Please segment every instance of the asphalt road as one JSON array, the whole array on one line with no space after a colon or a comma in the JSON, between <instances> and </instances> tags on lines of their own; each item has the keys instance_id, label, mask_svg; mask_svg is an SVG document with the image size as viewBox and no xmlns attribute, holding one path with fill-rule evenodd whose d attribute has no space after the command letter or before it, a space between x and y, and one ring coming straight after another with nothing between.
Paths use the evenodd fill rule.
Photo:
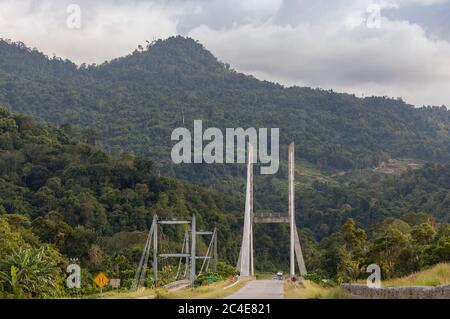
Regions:
<instances>
[{"instance_id":1,"label":"asphalt road","mask_svg":"<svg viewBox=\"0 0 450 319\"><path fill-rule=\"evenodd\" d=\"M224 299L284 299L284 288L283 281L279 280L255 280L251 281L238 291Z\"/></svg>"}]
</instances>

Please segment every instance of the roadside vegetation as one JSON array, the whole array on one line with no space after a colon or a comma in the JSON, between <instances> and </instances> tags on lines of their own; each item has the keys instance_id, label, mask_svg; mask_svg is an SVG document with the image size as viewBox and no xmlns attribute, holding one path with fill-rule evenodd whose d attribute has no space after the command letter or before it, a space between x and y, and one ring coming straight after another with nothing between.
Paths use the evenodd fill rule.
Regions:
<instances>
[{"instance_id":1,"label":"roadside vegetation","mask_svg":"<svg viewBox=\"0 0 450 319\"><path fill-rule=\"evenodd\" d=\"M221 299L226 297L237 291L246 285L249 280L248 279L244 279L234 283L229 280L222 281L194 288L179 290L171 292L168 291L164 288L160 288L156 290L157 298L162 299Z\"/></svg>"},{"instance_id":2,"label":"roadside vegetation","mask_svg":"<svg viewBox=\"0 0 450 319\"><path fill-rule=\"evenodd\" d=\"M142 288L136 291L132 291L127 289L118 290L114 290L108 291L104 293L98 293L91 295L83 296L83 298L92 299L155 299L157 296L155 289L147 288Z\"/></svg>"},{"instance_id":3,"label":"roadside vegetation","mask_svg":"<svg viewBox=\"0 0 450 319\"><path fill-rule=\"evenodd\" d=\"M63 125L59 128L41 124L29 117L0 108L0 298L81 298L99 294L92 278L102 271L107 277L121 280L121 289L131 288L150 225L155 214L162 219L189 219L196 213L198 229L219 228L219 274L209 274L197 280L196 285L209 285L212 281L225 279L234 274L242 233L243 191L237 195L204 188L159 175L152 160L139 157L125 151L114 157L101 150L90 132ZM313 168L306 169L297 186L297 206L300 238L308 271L338 283L365 280L367 265L374 263L380 265L385 279L404 277L436 264L450 261L450 228L448 223L450 178L450 165L427 164L422 168L394 177L374 175L367 179L353 180L337 184L321 182ZM255 225L255 266L260 270L275 272L283 269L287 259L289 243L288 225ZM264 201L255 201L255 211L260 212L262 207L281 213L286 209L286 182L275 179L257 184L255 193L265 197ZM180 251L186 229L181 228L160 231L160 249L161 253ZM175 281L178 273L177 260L165 260L160 263L158 278L161 285ZM79 263L82 269L81 289L70 290L65 287L66 269L69 263ZM201 256L208 250L207 242L199 238L197 251ZM149 269L146 286L151 287L152 277ZM105 286L104 296L112 289Z\"/></svg>"},{"instance_id":4,"label":"roadside vegetation","mask_svg":"<svg viewBox=\"0 0 450 319\"><path fill-rule=\"evenodd\" d=\"M319 284L309 280L304 280L300 282L296 282L286 281L284 286L286 299L345 299L349 298L341 288L337 287L325 287Z\"/></svg>"},{"instance_id":5,"label":"roadside vegetation","mask_svg":"<svg viewBox=\"0 0 450 319\"><path fill-rule=\"evenodd\" d=\"M442 263L419 272L414 273L408 276L400 278L384 281L382 282L384 286L429 286L450 285L450 263Z\"/></svg>"}]
</instances>

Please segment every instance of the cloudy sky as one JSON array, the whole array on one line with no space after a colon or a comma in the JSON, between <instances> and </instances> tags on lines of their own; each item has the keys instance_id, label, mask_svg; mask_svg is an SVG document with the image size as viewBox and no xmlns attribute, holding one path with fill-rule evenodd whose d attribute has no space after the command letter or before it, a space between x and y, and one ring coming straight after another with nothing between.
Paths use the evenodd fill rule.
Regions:
<instances>
[{"instance_id":1,"label":"cloudy sky","mask_svg":"<svg viewBox=\"0 0 450 319\"><path fill-rule=\"evenodd\" d=\"M0 0L0 37L23 42L44 52L49 56L56 55L78 62L97 63L127 54L146 41L178 34L197 39L216 56L239 71L284 84L318 87L363 95L383 95L399 97L414 105L450 105L450 0L222 0L102 0ZM80 9L81 20L77 19L77 9L70 4L76 4Z\"/></svg>"}]
</instances>

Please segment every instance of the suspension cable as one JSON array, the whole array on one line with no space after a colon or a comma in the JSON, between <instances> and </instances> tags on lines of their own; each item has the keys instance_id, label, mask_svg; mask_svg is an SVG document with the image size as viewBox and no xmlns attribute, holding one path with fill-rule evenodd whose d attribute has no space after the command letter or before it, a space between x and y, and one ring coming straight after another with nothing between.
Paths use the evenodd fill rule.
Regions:
<instances>
[{"instance_id":1,"label":"suspension cable","mask_svg":"<svg viewBox=\"0 0 450 319\"><path fill-rule=\"evenodd\" d=\"M205 257L206 257L203 261L200 271L198 275L199 277L202 273L206 262L208 260L207 266L205 270L206 271L208 269L209 265L209 258L208 258L214 241L215 231L215 229L211 238L211 240L209 244L207 252Z\"/></svg>"},{"instance_id":2,"label":"suspension cable","mask_svg":"<svg viewBox=\"0 0 450 319\"><path fill-rule=\"evenodd\" d=\"M181 257L180 256L178 265L177 270L177 272L175 278L176 281L178 279L181 267L181 265L183 257ZM185 248L187 236L186 238L186 232L185 234L183 244L181 252L183 255Z\"/></svg>"}]
</instances>

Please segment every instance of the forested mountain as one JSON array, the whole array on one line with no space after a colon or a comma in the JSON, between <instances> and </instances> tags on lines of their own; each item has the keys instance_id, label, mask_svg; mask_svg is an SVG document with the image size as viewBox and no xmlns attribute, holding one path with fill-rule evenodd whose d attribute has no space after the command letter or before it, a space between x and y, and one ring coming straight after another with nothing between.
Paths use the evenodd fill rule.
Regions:
<instances>
[{"instance_id":1,"label":"forested mountain","mask_svg":"<svg viewBox=\"0 0 450 319\"><path fill-rule=\"evenodd\" d=\"M320 168L342 169L372 167L387 158L408 158L442 162L450 159L450 112L444 107L432 107L414 108L400 100L381 97L356 98L355 96L316 89L294 87L288 88L238 73L219 61L199 43L189 38L174 37L166 40L159 40L126 56L101 64L78 67L69 61L47 57L35 50L27 48L24 44L0 41L0 102L14 111L31 114L38 119L58 125L69 123L96 130L103 146L115 153L128 149L161 161L166 172L170 163L171 133L174 128L182 126L192 127L194 119L202 119L205 127L281 127L281 143L286 144L295 140L297 157L305 159ZM195 176L182 169L179 176L193 180Z\"/></svg>"},{"instance_id":2,"label":"forested mountain","mask_svg":"<svg viewBox=\"0 0 450 319\"><path fill-rule=\"evenodd\" d=\"M381 265L387 277L403 275L441 261L450 261L450 136L450 112L444 107L413 108L400 100L377 97L360 99L351 95L307 88L287 88L237 73L221 62L194 40L177 37L157 41L126 56L103 64L77 67L72 62L46 56L19 43L0 41L0 103L7 108L0 108L0 296L39 297L65 295L62 278L68 258L78 258L90 275L102 270L126 280L129 287L154 213L163 218L187 218L196 213L200 229L219 228L219 258L233 265L238 255L242 229L245 168L240 165L192 165L172 166L170 162L171 133L174 128L184 126L191 127L196 119L204 119L204 126L224 127L281 127L281 144L295 141L297 154L296 217L308 270L314 274L339 281L364 277L366 265L375 262ZM255 225L255 264L258 270L277 271L288 266L288 225ZM255 176L255 211L285 212L287 208L286 162L276 176ZM374 173L370 168L389 158L406 158L428 162L416 170L408 170L399 176ZM48 276L36 279L43 287L36 293L14 276L22 261L29 261L29 268L48 266ZM160 243L167 250L176 250L183 239L184 231L168 229ZM221 187L203 187L169 177L163 173L175 173L179 177L209 186L213 182ZM332 171L352 169L350 174L328 174ZM163 276L173 276L169 262ZM206 244L200 240L199 251L206 250ZM157 160L163 163L162 178ZM281 157L287 152L283 144Z\"/></svg>"},{"instance_id":3,"label":"forested mountain","mask_svg":"<svg viewBox=\"0 0 450 319\"><path fill-rule=\"evenodd\" d=\"M297 190L297 210L298 220L301 221L303 227L311 228L318 237L327 235L338 230L343 223L349 218L353 218L361 225L367 228L382 221L386 217L400 217L404 214L411 212L417 213L424 212L431 214L435 220L446 223L450 222L450 165L429 164L421 169L408 172L400 176L382 175L374 174L369 177L355 180L335 185L330 185L326 183L315 182L309 187L302 187Z\"/></svg>"},{"instance_id":4,"label":"forested mountain","mask_svg":"<svg viewBox=\"0 0 450 319\"><path fill-rule=\"evenodd\" d=\"M152 161L124 152L113 158L91 144L89 133L68 126L58 129L37 123L27 116L14 114L0 107L0 229L0 259L4 259L17 245L19 236L28 245L39 247L45 242L68 258L79 258L88 269L94 271L111 268L117 258L123 258L123 266L129 279L138 260L152 216L157 213L161 218L189 218L193 213L198 216L199 228L208 229L218 226L220 242L219 257L234 265L239 249L243 220L243 189L240 196L221 193L156 175ZM399 177L374 175L368 178L333 184L315 182L311 185L301 184L297 186L297 222L302 229L301 235L309 270L336 276L339 272L337 265L339 255L332 256L344 224L350 220L355 220L353 227L362 227L369 233L368 247L384 236L398 236L387 232L399 225L408 249L414 247L409 234L415 226L430 222L432 230L426 243L438 249L438 253L427 252L427 264L450 259L447 228L450 208L450 165L430 164L421 169L409 172ZM255 225L256 266L262 270L283 269L287 264L289 239L286 225ZM183 237L183 230L167 229L161 246L168 250L178 250ZM273 194L263 187L259 190L266 194L267 200L285 202L283 191ZM420 266L412 259L407 269L416 269ZM200 241L199 251L207 247ZM395 273L407 272L398 268ZM367 254L365 258L371 259L373 254Z\"/></svg>"},{"instance_id":5,"label":"forested mountain","mask_svg":"<svg viewBox=\"0 0 450 319\"><path fill-rule=\"evenodd\" d=\"M79 252L76 243L68 244L72 239L81 237L83 232L93 231L94 243L96 237L107 236L120 232L147 231L155 213L163 219L172 218L190 218L195 213L198 217L199 226L209 230L218 225L223 242L232 246L222 245L222 254L231 260L236 259L237 236L241 227L242 199L216 193L194 185L188 185L172 179L159 177L154 172L152 161L125 153L116 158L111 157L102 151L86 142L85 134L78 134L68 126L64 130L38 124L27 116L10 114L6 109L0 107L0 214L15 214L28 217L44 240L56 245L70 257L86 257L89 251ZM170 232L171 240L183 239L184 232ZM57 229L59 224L66 224L62 229Z\"/></svg>"}]
</instances>

